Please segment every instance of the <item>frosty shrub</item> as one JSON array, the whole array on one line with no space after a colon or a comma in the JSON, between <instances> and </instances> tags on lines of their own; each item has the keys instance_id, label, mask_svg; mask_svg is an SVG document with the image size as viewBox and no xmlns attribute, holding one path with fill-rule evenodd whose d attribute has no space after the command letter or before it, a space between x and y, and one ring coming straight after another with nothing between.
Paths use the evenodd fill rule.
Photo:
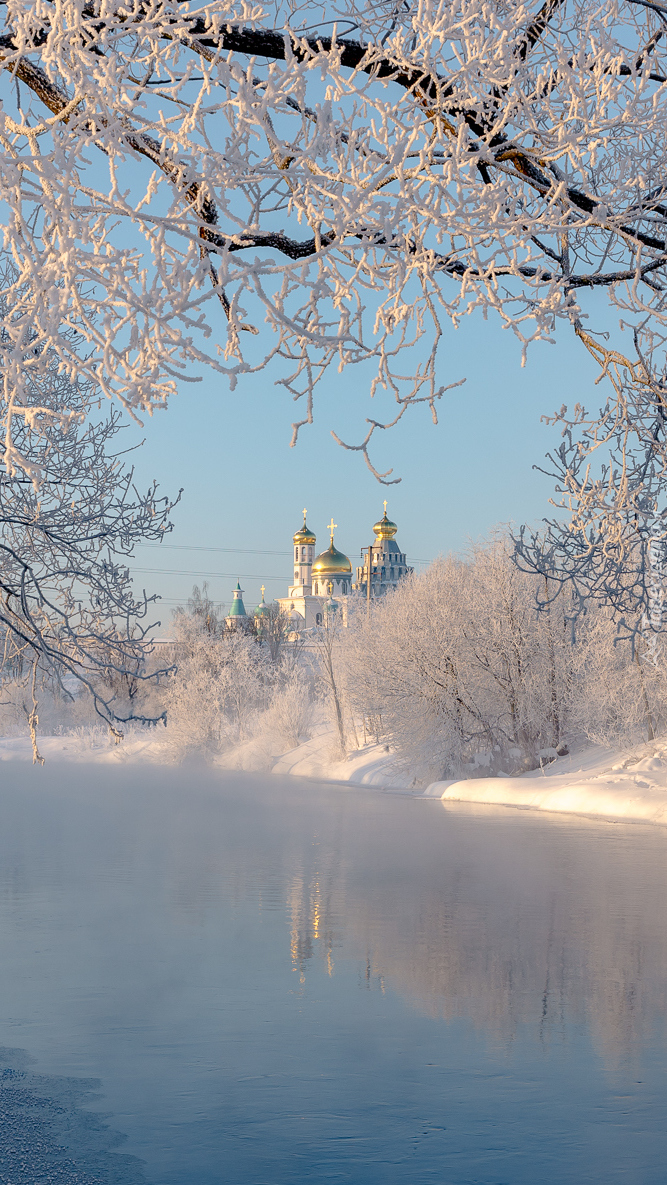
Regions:
<instances>
[{"instance_id":1,"label":"frosty shrub","mask_svg":"<svg viewBox=\"0 0 667 1185\"><path fill-rule=\"evenodd\" d=\"M640 636L635 639L634 654L629 642L620 640L610 610L597 610L577 626L577 644L573 649L573 673L570 711L572 730L592 742L612 746L644 740L667 727L667 687L664 657L656 664L647 661L647 652Z\"/></svg>"},{"instance_id":2,"label":"frosty shrub","mask_svg":"<svg viewBox=\"0 0 667 1185\"><path fill-rule=\"evenodd\" d=\"M94 708L93 700L78 687L72 689L71 694L43 672L39 670L37 683L38 709L38 726L40 735L55 735L75 729L92 729L100 726L100 719ZM0 685L0 736L25 736L29 731L28 722L32 707L31 687L32 681L31 667L27 667L23 676L5 670ZM101 732L108 737L109 729L104 727Z\"/></svg>"},{"instance_id":3,"label":"frosty shrub","mask_svg":"<svg viewBox=\"0 0 667 1185\"><path fill-rule=\"evenodd\" d=\"M271 667L256 639L239 632L211 633L200 617L178 612L174 621L176 670L168 680L165 697L168 727L168 739L176 754L181 755L195 751L212 755L252 735L260 713L269 706L273 679Z\"/></svg>"},{"instance_id":4,"label":"frosty shrub","mask_svg":"<svg viewBox=\"0 0 667 1185\"><path fill-rule=\"evenodd\" d=\"M313 720L314 706L310 681L297 672L293 672L276 686L271 705L261 723L261 727L283 744L291 748L308 739Z\"/></svg>"}]
</instances>

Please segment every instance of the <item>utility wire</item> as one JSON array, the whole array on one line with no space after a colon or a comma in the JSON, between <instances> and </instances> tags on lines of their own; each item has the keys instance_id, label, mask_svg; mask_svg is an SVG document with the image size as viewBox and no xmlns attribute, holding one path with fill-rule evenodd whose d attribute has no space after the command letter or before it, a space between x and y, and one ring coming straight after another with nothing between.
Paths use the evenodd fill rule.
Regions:
<instances>
[{"instance_id":1,"label":"utility wire","mask_svg":"<svg viewBox=\"0 0 667 1185\"><path fill-rule=\"evenodd\" d=\"M236 548L225 548L200 545L183 545L163 543L136 544L140 547L197 551L214 553L260 555L267 555L284 557L291 556L291 552L284 551L256 550ZM412 557L408 557L411 563L429 563L433 561Z\"/></svg>"},{"instance_id":2,"label":"utility wire","mask_svg":"<svg viewBox=\"0 0 667 1185\"><path fill-rule=\"evenodd\" d=\"M201 572L186 570L178 570L137 567L131 566L130 571L134 573L146 573L170 575L181 575L199 578L249 579L270 580L278 581L287 579L286 574L276 575L252 574L235 572Z\"/></svg>"},{"instance_id":3,"label":"utility wire","mask_svg":"<svg viewBox=\"0 0 667 1185\"><path fill-rule=\"evenodd\" d=\"M227 548L193 545L183 545L163 543L147 543L136 545L143 547L152 548L199 551L232 554L271 555L285 557L292 554L290 552L284 551L255 550L235 548Z\"/></svg>"}]
</instances>

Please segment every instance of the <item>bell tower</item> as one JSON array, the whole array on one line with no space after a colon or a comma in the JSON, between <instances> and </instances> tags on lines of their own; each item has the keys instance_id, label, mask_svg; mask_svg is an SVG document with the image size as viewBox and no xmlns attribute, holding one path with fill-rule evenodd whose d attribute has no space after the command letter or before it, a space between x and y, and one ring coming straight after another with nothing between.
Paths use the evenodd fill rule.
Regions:
<instances>
[{"instance_id":1,"label":"bell tower","mask_svg":"<svg viewBox=\"0 0 667 1185\"><path fill-rule=\"evenodd\" d=\"M304 507L303 514L304 518L303 525L293 536L294 551L293 558L293 564L294 582L289 591L289 596L300 595L311 595L312 589L312 567L314 556L314 548L316 541L316 535L307 527L306 518L306 511Z\"/></svg>"}]
</instances>

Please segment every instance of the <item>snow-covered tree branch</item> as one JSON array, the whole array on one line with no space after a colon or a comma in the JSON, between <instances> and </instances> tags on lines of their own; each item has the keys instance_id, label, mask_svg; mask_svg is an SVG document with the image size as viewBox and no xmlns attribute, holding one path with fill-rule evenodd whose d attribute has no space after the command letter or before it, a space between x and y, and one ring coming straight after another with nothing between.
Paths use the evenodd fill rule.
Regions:
<instances>
[{"instance_id":1,"label":"snow-covered tree branch","mask_svg":"<svg viewBox=\"0 0 667 1185\"><path fill-rule=\"evenodd\" d=\"M41 326L41 344L55 351L64 366L94 379L135 414L164 404L177 381L207 363L234 384L240 376L264 368L306 405L293 430L312 419L314 388L327 367L364 363L364 387L387 390L397 403L393 415L369 421L370 435L422 400L435 412L443 390L465 376L447 374L437 355L443 332L473 310L496 314L525 350L534 339L552 339L560 320L581 335L588 291L599 287L628 321L666 323L667 211L665 120L667 100L667 7L638 0L547 0L542 5L514 0L359 4L254 6L105 0L9 0L0 46L5 83L0 124L0 169L6 216L5 244L15 256L26 324ZM69 325L86 339L86 359L74 356L64 331ZM23 321L17 314L9 331L20 352Z\"/></svg>"}]
</instances>

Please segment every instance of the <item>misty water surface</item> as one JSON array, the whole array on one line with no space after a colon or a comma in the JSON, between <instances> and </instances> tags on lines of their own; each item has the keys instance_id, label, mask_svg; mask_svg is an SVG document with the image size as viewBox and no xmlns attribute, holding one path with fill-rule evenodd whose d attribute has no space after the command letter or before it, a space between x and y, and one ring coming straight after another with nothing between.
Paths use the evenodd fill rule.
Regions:
<instances>
[{"instance_id":1,"label":"misty water surface","mask_svg":"<svg viewBox=\"0 0 667 1185\"><path fill-rule=\"evenodd\" d=\"M0 790L0 1120L0 1185L94 1185L286 1185L346 1181L361 1185L554 1185L611 1182L664 1185L667 1159L667 830L478 808L272 778L142 767L30 767L4 762Z\"/></svg>"}]
</instances>

